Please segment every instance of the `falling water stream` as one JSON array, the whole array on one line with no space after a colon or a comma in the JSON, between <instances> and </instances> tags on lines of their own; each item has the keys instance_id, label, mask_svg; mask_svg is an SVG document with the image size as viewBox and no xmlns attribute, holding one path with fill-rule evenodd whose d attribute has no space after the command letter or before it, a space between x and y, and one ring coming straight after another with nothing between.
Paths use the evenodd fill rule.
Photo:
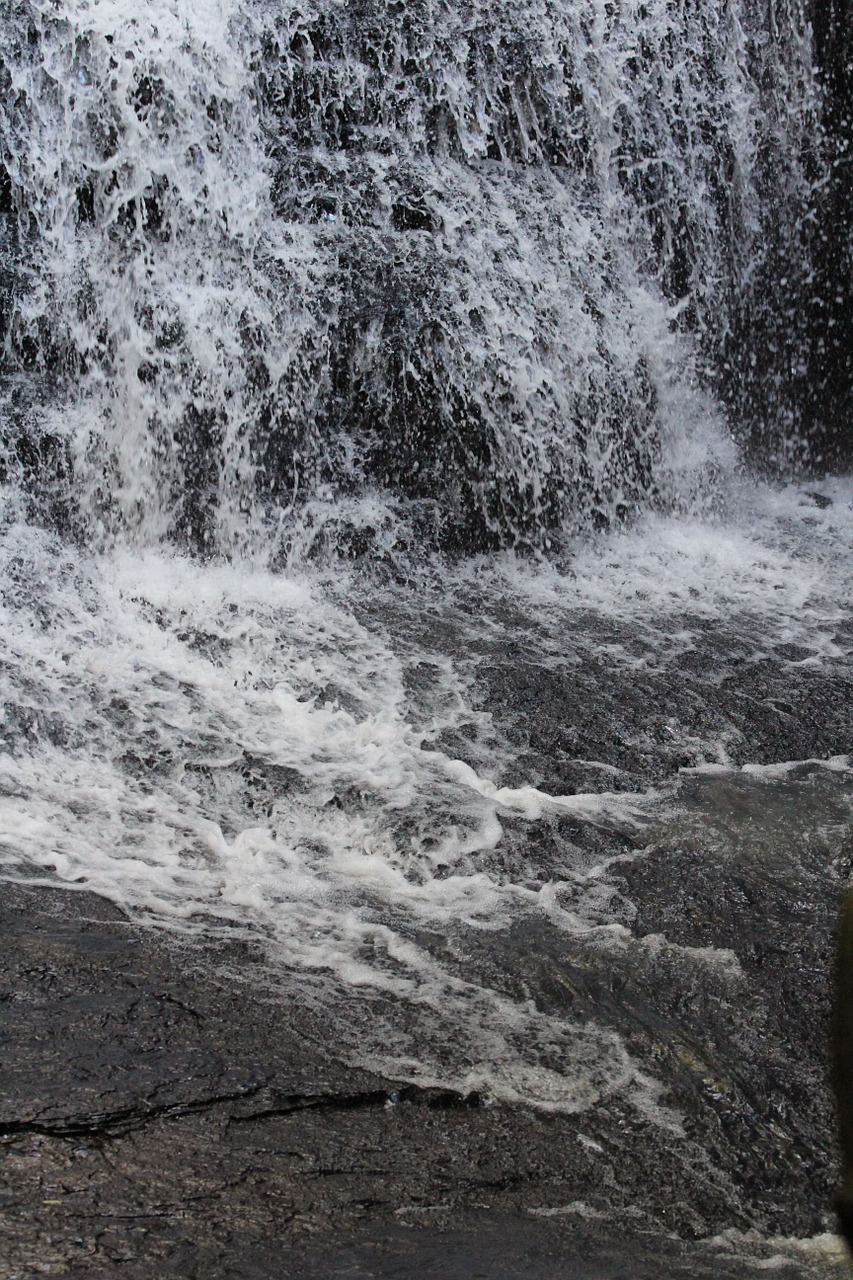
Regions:
<instances>
[{"instance_id":1,"label":"falling water stream","mask_svg":"<svg viewBox=\"0 0 853 1280\"><path fill-rule=\"evenodd\" d=\"M611 1101L681 1153L692 1234L716 1237L722 1250L820 1235L833 1176L826 1113L790 1107L823 1086L818 1050L792 1048L791 1028L824 992L832 912L847 875L853 807L850 741L853 556L853 483L796 478L808 446L777 392L800 358L794 319L779 347L771 319L814 270L810 232L819 107L806 22L795 4L773 18L748 0L479 3L231 0L27 0L4 5L0 39L2 305L0 869L6 878L95 890L143 921L195 937L246 935L262 944L274 979L332 1024L340 1055L400 1079L557 1111L587 1112ZM777 1012L761 976L787 948L802 959ZM737 1162L784 1166L774 1195L754 1195ZM702 1211L710 1186L747 1234L722 1236L719 1210ZM769 1033L789 1056L748 1072ZM711 1154L701 1125L743 1124ZM765 479L750 472L758 439Z\"/></svg>"}]
</instances>

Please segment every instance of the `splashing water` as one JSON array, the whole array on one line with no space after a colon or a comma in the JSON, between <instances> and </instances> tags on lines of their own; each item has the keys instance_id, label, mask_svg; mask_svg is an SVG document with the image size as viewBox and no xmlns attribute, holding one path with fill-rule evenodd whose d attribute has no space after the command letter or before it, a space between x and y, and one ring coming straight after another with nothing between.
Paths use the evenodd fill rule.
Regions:
<instances>
[{"instance_id":1,"label":"splashing water","mask_svg":"<svg viewBox=\"0 0 853 1280\"><path fill-rule=\"evenodd\" d=\"M772 61L748 19L708 3L688 16L661 4L606 8L405 6L148 5L143 17L132 5L81 3L21 5L2 35L7 238L17 246L19 269L6 316L8 369L29 369L63 390L62 413L43 413L41 432L73 478L73 516L90 538L173 539L208 551L258 555L267 564L321 541L358 549L377 527L370 492L385 494L385 525L414 520L414 537L463 548L547 543L569 528L610 522L648 503L670 505L690 496L733 456L710 391L725 375L731 294L748 291L772 224L796 226L804 211L803 132L814 111L806 60L795 83L789 67L806 48L796 21ZM26 425L10 472L40 449ZM774 206L764 205L769 136L777 179Z\"/></svg>"},{"instance_id":2,"label":"splashing water","mask_svg":"<svg viewBox=\"0 0 853 1280\"><path fill-rule=\"evenodd\" d=\"M340 1051L395 1075L573 1112L618 1095L673 1136L684 1135L680 1112L617 1016L555 1001L518 935L536 938L543 962L646 973L675 956L686 985L737 1003L746 980L731 946L639 933L626 870L654 843L762 863L786 822L757 819L763 803L824 814L820 849L830 863L850 827L851 781L842 718L850 647L852 492L842 481L770 491L739 477L735 441L761 395L773 419L778 370L749 349L776 297L768 282L793 244L802 255L790 272L808 276L807 226L818 101L804 20L793 4L774 36L747 3L298 4L61 0L17 5L0 29L3 277L0 567L3 629L0 865L6 875L92 888L146 920L199 936L244 931L263 939L282 980L334 1020ZM830 759L760 785L744 765ZM788 421L765 430L780 455L797 453ZM805 875L797 852L783 874Z\"/></svg>"}]
</instances>

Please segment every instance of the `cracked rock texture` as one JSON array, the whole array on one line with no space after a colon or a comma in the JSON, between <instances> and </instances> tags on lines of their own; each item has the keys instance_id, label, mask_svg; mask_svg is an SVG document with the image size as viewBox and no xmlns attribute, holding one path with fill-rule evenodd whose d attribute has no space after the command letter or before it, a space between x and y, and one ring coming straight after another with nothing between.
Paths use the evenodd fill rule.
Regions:
<instances>
[{"instance_id":1,"label":"cracked rock texture","mask_svg":"<svg viewBox=\"0 0 853 1280\"><path fill-rule=\"evenodd\" d=\"M119 912L90 894L4 884L0 898L2 1219L0 1223L0 1278L35 1276L210 1277L487 1277L491 1280L572 1277L743 1276L764 1271L667 1238L667 1205L678 1200L677 1169L662 1143L654 1166L628 1115L567 1117L481 1103L480 1098L396 1084L340 1063L306 1013L262 993L259 985L235 980L216 959L129 924ZM802 1274L792 1263L774 1271L778 1278Z\"/></svg>"}]
</instances>

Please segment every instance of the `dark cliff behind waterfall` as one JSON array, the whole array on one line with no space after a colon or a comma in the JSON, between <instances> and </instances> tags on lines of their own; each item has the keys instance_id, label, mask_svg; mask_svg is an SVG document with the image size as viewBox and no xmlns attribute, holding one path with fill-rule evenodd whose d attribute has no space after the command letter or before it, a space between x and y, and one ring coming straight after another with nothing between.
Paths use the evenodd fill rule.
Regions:
<instances>
[{"instance_id":1,"label":"dark cliff behind waterfall","mask_svg":"<svg viewBox=\"0 0 853 1280\"><path fill-rule=\"evenodd\" d=\"M827 168L819 185L816 209L820 248L815 290L809 314L810 335L809 389L804 408L808 429L822 451L827 466L848 470L853 462L853 244L853 8L848 0L814 0L812 17L817 61L823 88L823 120L826 133Z\"/></svg>"}]
</instances>

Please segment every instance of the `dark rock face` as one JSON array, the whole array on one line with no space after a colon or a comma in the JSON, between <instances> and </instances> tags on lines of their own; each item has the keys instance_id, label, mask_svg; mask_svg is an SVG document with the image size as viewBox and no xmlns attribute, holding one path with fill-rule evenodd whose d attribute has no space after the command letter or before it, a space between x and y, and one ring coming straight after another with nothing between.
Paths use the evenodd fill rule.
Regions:
<instances>
[{"instance_id":1,"label":"dark rock face","mask_svg":"<svg viewBox=\"0 0 853 1280\"><path fill-rule=\"evenodd\" d=\"M853 414L853 216L853 7L848 0L814 0L812 17L817 62L822 77L825 97L823 117L830 167L816 206L820 250L817 262L817 283L812 312L812 350L809 374L814 399L811 411L813 432L827 468L839 467L847 471L853 463L853 436L850 425Z\"/></svg>"},{"instance_id":2,"label":"dark rock face","mask_svg":"<svg viewBox=\"0 0 853 1280\"><path fill-rule=\"evenodd\" d=\"M853 403L853 240L850 229L853 212L853 184L850 177L853 152L853 10L847 0L812 0L809 11L820 100L819 122L803 160L813 189L797 235L778 256L770 285L776 322L768 344L776 363L781 405L792 437L798 442L790 455L816 473L848 471L853 463L853 437L850 426Z\"/></svg>"},{"instance_id":3,"label":"dark rock face","mask_svg":"<svg viewBox=\"0 0 853 1280\"><path fill-rule=\"evenodd\" d=\"M3 974L4 1066L0 1096L4 1260L11 1273L76 1277L242 1277L260 1280L434 1276L454 1280L487 1274L491 1280L618 1280L619 1276L744 1278L754 1264L673 1239L668 1233L689 1221L732 1225L726 1180L710 1166L702 1198L691 1207L681 1161L695 1139L648 1138L648 1125L612 1104L574 1117L492 1105L447 1091L406 1087L338 1062L325 1033L296 1004L271 997L257 981L257 957L241 946L215 960L162 944L90 895L6 887L0 909ZM813 1151L789 1137L795 1129L783 1109L764 1125L760 1162L748 1162L757 1184L737 1189L768 1209L779 1226L777 1185L814 1180ZM741 1082L707 1080L711 1131L702 1135L713 1160L727 1161L726 1144L742 1139L756 1101ZM683 1085L696 1073L695 1043L670 1036L664 1010L636 1030L663 1053L683 1057ZM626 970L591 995L596 1003L642 1001L642 987ZM656 895L673 874L653 864L625 864L635 892L647 878ZM542 955L559 979L554 990L589 980L584 968ZM797 1088L805 1081L819 1109L825 1101L818 1082L795 1062ZM719 1028L728 1016L710 993L705 1011ZM657 928L667 913L666 893L644 927ZM785 1280L804 1274L794 1262L773 1271ZM771 1012L764 1030L778 1044L778 1017Z\"/></svg>"},{"instance_id":4,"label":"dark rock face","mask_svg":"<svg viewBox=\"0 0 853 1280\"><path fill-rule=\"evenodd\" d=\"M800 137L798 154L780 149L772 130L762 139L759 184L762 195L762 249L743 272L727 305L728 328L722 335L714 366L716 383L745 454L760 471L785 475L800 471L816 475L849 470L853 457L850 423L853 398L853 270L851 152L853 145L853 66L851 48L853 13L848 0L784 0L772 6L755 6L756 29L752 55L768 112L796 86L809 62L816 72L811 91L803 97L809 119ZM731 254L737 258L737 227L732 227ZM780 50L778 61L767 60L770 48ZM800 54L785 57L786 41ZM784 216L773 210L788 203Z\"/></svg>"},{"instance_id":5,"label":"dark rock face","mask_svg":"<svg viewBox=\"0 0 853 1280\"><path fill-rule=\"evenodd\" d=\"M848 892L842 910L836 959L835 996L833 1015L833 1080L843 1161L842 1183L837 1200L839 1226L849 1244L853 1248L853 894Z\"/></svg>"}]
</instances>

